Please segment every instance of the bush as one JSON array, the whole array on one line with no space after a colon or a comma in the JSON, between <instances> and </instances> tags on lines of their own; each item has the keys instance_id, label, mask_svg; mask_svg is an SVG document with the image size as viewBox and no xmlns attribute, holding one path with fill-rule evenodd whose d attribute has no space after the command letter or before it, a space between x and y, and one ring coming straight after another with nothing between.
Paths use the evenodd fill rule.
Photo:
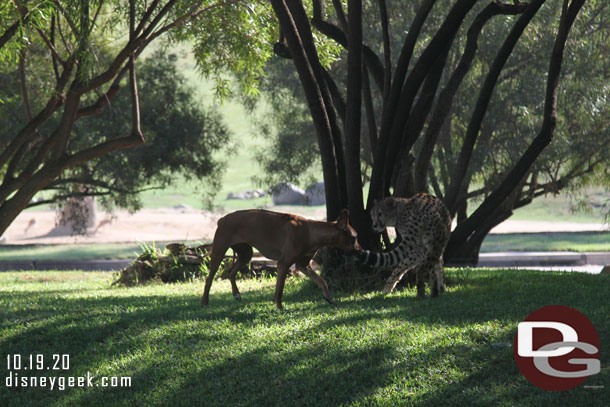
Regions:
<instances>
[{"instance_id":1,"label":"bush","mask_svg":"<svg viewBox=\"0 0 610 407\"><path fill-rule=\"evenodd\" d=\"M200 246L196 248L187 248L181 244L169 244L164 251L157 248L155 244L149 245L143 244L142 248L143 252L131 265L116 274L116 278L112 285L131 286L157 281L168 283L193 281L197 279L202 279L208 274L209 258L208 246ZM226 259L221 265L221 270L225 265Z\"/></svg>"}]
</instances>

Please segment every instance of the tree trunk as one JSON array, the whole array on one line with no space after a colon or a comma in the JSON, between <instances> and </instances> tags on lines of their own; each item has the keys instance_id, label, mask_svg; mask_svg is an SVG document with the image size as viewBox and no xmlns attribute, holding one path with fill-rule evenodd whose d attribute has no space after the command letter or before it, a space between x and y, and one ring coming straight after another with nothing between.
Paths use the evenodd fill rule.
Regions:
<instances>
[{"instance_id":1,"label":"tree trunk","mask_svg":"<svg viewBox=\"0 0 610 407\"><path fill-rule=\"evenodd\" d=\"M272 6L278 18L282 32L285 38L304 90L309 108L315 126L322 161L327 207L327 220L336 219L344 205L345 200L343 192L345 188L345 178L340 181L340 173L337 162L337 156L343 152L337 151L333 142L333 130L329 111L332 107L330 103L326 103L319 79L315 74L316 65L320 69L319 62L316 57L311 59L312 55L306 51L304 40L313 44L313 38L302 38L301 33L311 37L311 31L307 31L304 26L309 26L307 19L303 19L299 12L296 19L291 10L283 0L272 0ZM299 1L298 4L292 4L292 8L300 12L303 6ZM300 31L297 27L297 20L302 27Z\"/></svg>"},{"instance_id":2,"label":"tree trunk","mask_svg":"<svg viewBox=\"0 0 610 407\"><path fill-rule=\"evenodd\" d=\"M504 207L500 207L493 216L485 220L480 229L466 240L457 240L452 233L447 245L443 257L446 264L454 266L475 266L478 262L480 250L482 244L485 238L494 227L502 223L512 215L512 202Z\"/></svg>"}]
</instances>

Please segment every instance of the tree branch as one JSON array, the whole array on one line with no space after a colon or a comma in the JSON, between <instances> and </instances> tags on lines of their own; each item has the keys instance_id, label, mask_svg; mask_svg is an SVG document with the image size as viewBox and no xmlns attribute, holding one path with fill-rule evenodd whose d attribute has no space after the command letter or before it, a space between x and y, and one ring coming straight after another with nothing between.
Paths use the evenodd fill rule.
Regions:
<instances>
[{"instance_id":1,"label":"tree branch","mask_svg":"<svg viewBox=\"0 0 610 407\"><path fill-rule=\"evenodd\" d=\"M63 16L70 27L75 37L78 38L79 36L79 31L74 23L71 19L69 14L65 9L59 0L52 0L52 1Z\"/></svg>"},{"instance_id":2,"label":"tree branch","mask_svg":"<svg viewBox=\"0 0 610 407\"><path fill-rule=\"evenodd\" d=\"M443 71L445 67L452 40L446 44L443 54L432 66L429 73L426 78L421 90L419 98L410 115L405 128L404 134L401 141L399 156L405 157L412 154L411 150L423 128L427 117L432 107L433 103ZM399 168L405 160L395 166L386 166L387 171L385 181L386 186L390 184L393 175L400 174L410 179L402 180L397 177L394 185L394 196L401 197L411 197L415 192L415 186L413 176L412 167L414 163L414 155L413 159L408 160L409 168Z\"/></svg>"},{"instance_id":3,"label":"tree branch","mask_svg":"<svg viewBox=\"0 0 610 407\"><path fill-rule=\"evenodd\" d=\"M30 121L32 120L32 112L30 104L29 99L26 83L25 60L27 52L27 48L21 48L18 63L18 70L20 81L20 88L22 97L27 119Z\"/></svg>"},{"instance_id":4,"label":"tree branch","mask_svg":"<svg viewBox=\"0 0 610 407\"><path fill-rule=\"evenodd\" d=\"M45 107L14 137L9 145L4 149L0 155L0 168L4 166L8 161L19 149L26 142L34 135L39 126L47 120L63 102L64 95L62 95L63 89L70 77L73 66L73 61L71 58L67 63L62 75L56 85L54 93L49 99ZM0 187L0 204L6 197Z\"/></svg>"},{"instance_id":5,"label":"tree branch","mask_svg":"<svg viewBox=\"0 0 610 407\"><path fill-rule=\"evenodd\" d=\"M437 0L424 0L416 14L403 44L391 84L388 98L384 100L381 124L380 135L386 135L383 142L386 146L392 124L394 120L402 87L404 83L414 48L424 23L428 16L433 6ZM385 154L385 148L379 147L379 153L375 153L379 159L382 158L381 153ZM369 205L372 203L369 198Z\"/></svg>"},{"instance_id":6,"label":"tree branch","mask_svg":"<svg viewBox=\"0 0 610 407\"><path fill-rule=\"evenodd\" d=\"M21 19L12 24L9 28L7 28L0 38L0 49L2 49L7 42L16 34L17 30L21 24L25 24L27 21L27 19Z\"/></svg>"},{"instance_id":7,"label":"tree branch","mask_svg":"<svg viewBox=\"0 0 610 407\"><path fill-rule=\"evenodd\" d=\"M332 159L334 159L337 176L339 197L340 209L347 207L347 193L343 141L341 135L341 130L334 109L332 109L332 103L330 93L323 74L323 68L319 60L310 24L304 7L301 1L286 1L285 3L288 8L293 19L299 36L321 95L326 117L328 121L330 130L330 139L333 145L334 152ZM331 218L335 218L339 216L339 212L332 214Z\"/></svg>"},{"instance_id":8,"label":"tree branch","mask_svg":"<svg viewBox=\"0 0 610 407\"><path fill-rule=\"evenodd\" d=\"M318 144L320 149L325 183L326 197L332 198L327 203L327 214L329 219L336 217L340 212L342 205L341 198L337 198L337 191L340 191L336 155L342 151L335 151L331 126L328 116L328 109L323 97L321 89L314 73L314 69L310 60L296 23L290 10L284 0L271 0L272 6L279 21L281 29L289 49L300 79L302 83L308 106L312 116L318 140Z\"/></svg>"},{"instance_id":9,"label":"tree branch","mask_svg":"<svg viewBox=\"0 0 610 407\"><path fill-rule=\"evenodd\" d=\"M474 147L479 134L482 122L490 102L496 83L503 68L524 31L545 1L546 0L533 0L521 15L509 33L493 61L482 87L469 123L459 156L454 167L452 181L448 189L446 196L446 201L449 205L450 211L453 212L451 203L455 201L459 192L468 168Z\"/></svg>"},{"instance_id":10,"label":"tree branch","mask_svg":"<svg viewBox=\"0 0 610 407\"><path fill-rule=\"evenodd\" d=\"M494 2L486 6L477 16L468 31L466 45L459 63L446 85L440 93L436 106L430 120L415 166L415 186L416 192L425 192L427 188L427 176L434 148L438 139L442 127L452 107L454 98L466 75L470 71L478 46L478 38L485 24L493 17L500 14L511 15L520 13L525 10L526 4L520 3L516 5L510 5Z\"/></svg>"},{"instance_id":11,"label":"tree branch","mask_svg":"<svg viewBox=\"0 0 610 407\"><path fill-rule=\"evenodd\" d=\"M179 17L171 23L166 25L155 32L155 28L171 9L177 0L170 0L155 17L152 21L141 34L137 35L137 30L134 30L134 35L117 56L106 70L90 80L85 84L75 90L80 93L84 93L98 87L112 79L121 68L124 62L135 52L139 53L144 48L153 40L162 34L175 27L186 24L196 18L202 13L217 7L238 2L240 0L234 0L216 3L202 9L197 8L203 1L197 3L186 13Z\"/></svg>"},{"instance_id":12,"label":"tree branch","mask_svg":"<svg viewBox=\"0 0 610 407\"><path fill-rule=\"evenodd\" d=\"M53 60L57 61L64 67L65 67L66 61L64 61L58 53L53 44L46 36L44 33L40 28L36 27L35 29L47 47L51 52Z\"/></svg>"},{"instance_id":13,"label":"tree branch","mask_svg":"<svg viewBox=\"0 0 610 407\"><path fill-rule=\"evenodd\" d=\"M108 104L113 97L117 94L120 89L119 81L127 70L127 68L118 75L116 79L110 87L107 92L106 92L98 98L96 102L91 105L81 108L77 112L76 117L76 121L83 117L91 116L99 114L103 111L104 106ZM129 64L125 66L128 68Z\"/></svg>"},{"instance_id":14,"label":"tree branch","mask_svg":"<svg viewBox=\"0 0 610 407\"><path fill-rule=\"evenodd\" d=\"M323 19L321 12L322 8L320 4L320 0L313 0L314 10L312 21L313 26L322 33L335 41L345 48L347 49L348 47L346 34L337 26ZM382 62L372 49L364 44L363 45L363 56L368 67L379 89L383 90L384 84L383 80L384 70Z\"/></svg>"},{"instance_id":15,"label":"tree branch","mask_svg":"<svg viewBox=\"0 0 610 407\"><path fill-rule=\"evenodd\" d=\"M372 174L367 207L372 207L373 201L382 197L388 187L385 183L387 174L394 168L400 147L401 139L417 94L432 66L444 51L447 43L452 41L468 13L475 4L477 0L458 0L451 9L440 28L421 55L405 82L396 105L393 107L388 105L389 113L384 112L384 116L377 149L375 153L375 162L385 164L375 166ZM400 73L397 67L392 87ZM388 103L392 104L392 94ZM395 86L402 86L401 82ZM389 125L391 130L387 131Z\"/></svg>"},{"instance_id":16,"label":"tree branch","mask_svg":"<svg viewBox=\"0 0 610 407\"><path fill-rule=\"evenodd\" d=\"M191 12L187 13L182 16L178 18L173 22L164 26L149 36L147 41L149 42L156 38L160 35L164 33L173 28L184 25L196 19L198 16L215 8L222 7L228 5L242 2L242 0L229 0L227 1L222 1L203 8L201 9L197 9L202 2L200 2L191 8Z\"/></svg>"},{"instance_id":17,"label":"tree branch","mask_svg":"<svg viewBox=\"0 0 610 407\"><path fill-rule=\"evenodd\" d=\"M367 217L364 213L362 190L362 176L360 166L361 111L362 107L362 71L363 67L362 50L362 0L348 0L348 62L347 85L347 105L344 131L345 139L345 150L347 198L348 207L350 211L350 219L356 230L363 231L369 228Z\"/></svg>"},{"instance_id":18,"label":"tree branch","mask_svg":"<svg viewBox=\"0 0 610 407\"><path fill-rule=\"evenodd\" d=\"M341 26L344 33L348 33L348 24L346 16L344 12L343 7L341 0L331 0L336 13L339 22ZM316 6L320 7L320 2L314 2L313 3L314 15L318 15L322 16L323 10L322 8L320 12L316 12Z\"/></svg>"},{"instance_id":19,"label":"tree branch","mask_svg":"<svg viewBox=\"0 0 610 407\"><path fill-rule=\"evenodd\" d=\"M371 153L375 151L378 138L377 128L376 121L375 110L373 102L370 83L368 74L368 70L365 65L363 68L363 96L365 107L366 114L369 133L369 141L370 145Z\"/></svg>"},{"instance_id":20,"label":"tree branch","mask_svg":"<svg viewBox=\"0 0 610 407\"><path fill-rule=\"evenodd\" d=\"M543 123L539 133L519 160L495 191L490 194L470 217L452 233L451 240L456 241L466 241L480 225L483 219L489 216L513 191L529 170L534 162L552 139L556 123L556 114L557 92L565 47L570 30L585 0L573 0L568 7L568 0L564 0L559 26L549 64L545 101Z\"/></svg>"},{"instance_id":21,"label":"tree branch","mask_svg":"<svg viewBox=\"0 0 610 407\"><path fill-rule=\"evenodd\" d=\"M143 144L145 142L140 125L140 115L139 100L135 64L135 56L131 55L128 65L129 65L129 71L130 77L129 77L131 101L131 105L132 109L131 114L131 127L132 136L139 136ZM130 42L135 40L135 0L130 0L129 35Z\"/></svg>"},{"instance_id":22,"label":"tree branch","mask_svg":"<svg viewBox=\"0 0 610 407\"><path fill-rule=\"evenodd\" d=\"M334 80L330 74L326 69L323 69L324 78L330 92L332 99L333 105L337 112L341 121L345 123L346 107L345 100L341 94Z\"/></svg>"},{"instance_id":23,"label":"tree branch","mask_svg":"<svg viewBox=\"0 0 610 407\"><path fill-rule=\"evenodd\" d=\"M383 40L384 52L384 76L383 99L386 102L389 96L392 78L391 46L390 39L390 32L386 2L386 0L378 0Z\"/></svg>"},{"instance_id":24,"label":"tree branch","mask_svg":"<svg viewBox=\"0 0 610 407\"><path fill-rule=\"evenodd\" d=\"M148 22L152 14L158 5L160 0L153 0L151 4L141 19L138 25L135 29L134 35L139 36L143 28Z\"/></svg>"}]
</instances>

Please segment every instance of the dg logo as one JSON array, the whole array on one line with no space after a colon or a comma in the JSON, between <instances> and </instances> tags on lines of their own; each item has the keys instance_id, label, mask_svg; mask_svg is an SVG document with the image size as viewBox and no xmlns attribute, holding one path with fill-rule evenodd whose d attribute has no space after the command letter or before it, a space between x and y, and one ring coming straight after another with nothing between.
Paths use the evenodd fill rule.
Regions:
<instances>
[{"instance_id":1,"label":"dg logo","mask_svg":"<svg viewBox=\"0 0 610 407\"><path fill-rule=\"evenodd\" d=\"M599 349L599 339L595 328L585 315L570 307L558 305L554 305L541 308L531 313L523 322L519 323L513 346L515 360L521 373L533 384L538 387L547 390L559 391L571 389L581 384L590 376L600 372Z\"/></svg>"}]
</instances>

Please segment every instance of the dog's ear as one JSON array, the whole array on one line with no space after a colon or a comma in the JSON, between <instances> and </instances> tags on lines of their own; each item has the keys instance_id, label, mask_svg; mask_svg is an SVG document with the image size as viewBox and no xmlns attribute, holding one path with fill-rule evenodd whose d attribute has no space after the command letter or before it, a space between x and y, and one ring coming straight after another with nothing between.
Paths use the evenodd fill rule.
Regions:
<instances>
[{"instance_id":1,"label":"dog's ear","mask_svg":"<svg viewBox=\"0 0 610 407\"><path fill-rule=\"evenodd\" d=\"M347 226L349 223L349 211L347 208L343 208L345 209L342 209L341 213L338 219L337 220L337 225L340 229L345 230L347 230Z\"/></svg>"}]
</instances>

